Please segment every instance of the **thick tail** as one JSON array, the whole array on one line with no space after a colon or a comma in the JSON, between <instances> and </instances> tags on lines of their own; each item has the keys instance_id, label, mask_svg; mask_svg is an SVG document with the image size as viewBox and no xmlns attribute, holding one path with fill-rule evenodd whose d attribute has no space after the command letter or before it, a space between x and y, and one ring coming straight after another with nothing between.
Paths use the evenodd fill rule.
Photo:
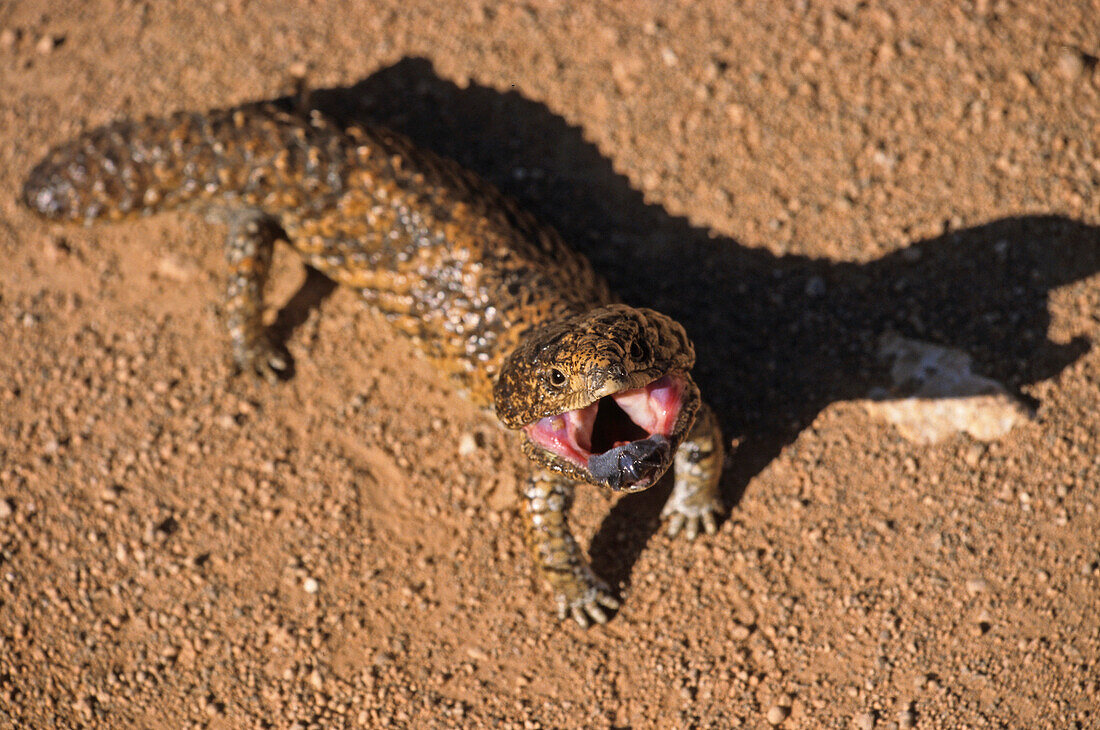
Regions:
<instances>
[{"instance_id":1,"label":"thick tail","mask_svg":"<svg viewBox=\"0 0 1100 730\"><path fill-rule=\"evenodd\" d=\"M117 219L179 207L194 202L218 198L262 207L280 200L286 191L306 188L319 192L339 186L345 153L341 134L320 121L286 113L273 104L256 104L205 113L179 113L166 118L119 122L94 129L77 139L56 147L31 171L23 188L22 199L33 210L52 220L90 221L99 218Z\"/></svg>"}]
</instances>

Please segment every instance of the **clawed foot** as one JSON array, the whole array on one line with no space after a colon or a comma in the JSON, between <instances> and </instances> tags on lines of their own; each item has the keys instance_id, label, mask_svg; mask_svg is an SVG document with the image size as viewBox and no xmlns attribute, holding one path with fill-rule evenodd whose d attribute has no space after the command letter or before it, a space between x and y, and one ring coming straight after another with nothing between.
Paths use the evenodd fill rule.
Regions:
<instances>
[{"instance_id":1,"label":"clawed foot","mask_svg":"<svg viewBox=\"0 0 1100 730\"><path fill-rule=\"evenodd\" d=\"M692 502L676 503L670 500L662 512L662 518L669 518L668 531L669 537L674 537L683 531L689 540L694 540L700 533L700 527L708 535L716 534L718 521L723 511L723 506L717 498L696 503Z\"/></svg>"},{"instance_id":2,"label":"clawed foot","mask_svg":"<svg viewBox=\"0 0 1100 730\"><path fill-rule=\"evenodd\" d=\"M604 582L589 570L585 569L585 581L587 585L578 596L572 597L560 592L556 597L559 618L565 620L569 615L583 628L588 628L592 623L605 624L609 618L605 609L613 611L618 609L621 604Z\"/></svg>"},{"instance_id":3,"label":"clawed foot","mask_svg":"<svg viewBox=\"0 0 1100 730\"><path fill-rule=\"evenodd\" d=\"M265 335L252 343L247 347L235 353L234 362L236 374L251 372L271 384L287 377L290 371L291 359L285 348L273 342L270 337Z\"/></svg>"}]
</instances>

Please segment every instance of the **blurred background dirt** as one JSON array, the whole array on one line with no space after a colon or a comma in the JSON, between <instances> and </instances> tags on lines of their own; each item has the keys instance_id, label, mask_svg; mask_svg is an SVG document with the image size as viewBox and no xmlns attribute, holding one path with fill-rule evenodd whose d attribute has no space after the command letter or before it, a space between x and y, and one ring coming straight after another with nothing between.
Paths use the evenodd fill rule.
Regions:
<instances>
[{"instance_id":1,"label":"blurred background dirt","mask_svg":"<svg viewBox=\"0 0 1100 730\"><path fill-rule=\"evenodd\" d=\"M1095 2L756 2L522 3L19 0L0 5L0 708L0 725L39 727L856 727L1100 727L1100 516L1096 513L1100 465L1100 206L1100 9ZM45 225L16 204L21 179L47 147L114 118L213 107L285 95L302 72L317 91L316 104L346 121L378 119L487 176L587 252L627 300L678 316L698 343L700 379L734 446L723 484L732 512L717 536L690 542L665 538L657 517L666 487L615 502L589 489L580 493L576 523L599 571L621 587L625 606L608 626L587 631L556 621L523 547L514 492L522 457L492 419L466 403L346 291L334 291L282 250L271 314L298 363L295 379L274 387L230 378L221 323L221 229L183 213L92 229ZM959 349L1036 410L1036 418L990 444L960 434L934 445L916 445L854 403L879 381L875 345L887 331Z\"/></svg>"}]
</instances>

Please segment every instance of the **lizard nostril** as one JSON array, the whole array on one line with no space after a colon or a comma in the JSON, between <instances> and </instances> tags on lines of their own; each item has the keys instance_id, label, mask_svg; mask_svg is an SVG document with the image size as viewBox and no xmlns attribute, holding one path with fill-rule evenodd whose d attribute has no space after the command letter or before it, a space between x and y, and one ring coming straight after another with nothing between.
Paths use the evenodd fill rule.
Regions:
<instances>
[{"instance_id":1,"label":"lizard nostril","mask_svg":"<svg viewBox=\"0 0 1100 730\"><path fill-rule=\"evenodd\" d=\"M614 363L598 367L594 367L589 370L586 377L586 386L592 392L597 392L603 389L609 381L621 383L626 381L627 377L627 369L620 363Z\"/></svg>"}]
</instances>

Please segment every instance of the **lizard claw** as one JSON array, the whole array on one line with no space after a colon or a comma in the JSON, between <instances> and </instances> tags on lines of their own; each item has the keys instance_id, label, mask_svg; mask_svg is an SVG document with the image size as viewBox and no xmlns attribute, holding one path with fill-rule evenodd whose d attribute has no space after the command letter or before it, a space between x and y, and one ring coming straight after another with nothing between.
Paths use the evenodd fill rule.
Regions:
<instances>
[{"instance_id":1,"label":"lizard claw","mask_svg":"<svg viewBox=\"0 0 1100 730\"><path fill-rule=\"evenodd\" d=\"M717 532L717 517L722 511L722 505L715 500L699 505L668 503L662 513L662 517L669 517L668 535L675 538L682 530L689 540L693 540L703 531L710 536Z\"/></svg>"},{"instance_id":2,"label":"lizard claw","mask_svg":"<svg viewBox=\"0 0 1100 730\"><path fill-rule=\"evenodd\" d=\"M236 373L251 372L269 383L273 384L284 378L289 374L291 360L285 348L275 344L269 337L265 336L252 344L242 352L237 353L234 359Z\"/></svg>"},{"instance_id":3,"label":"lizard claw","mask_svg":"<svg viewBox=\"0 0 1100 730\"><path fill-rule=\"evenodd\" d=\"M606 609L613 611L617 610L621 604L605 583L594 575L590 575L587 588L581 595L571 599L562 593L557 596L559 618L563 620L570 616L583 628L588 628L592 623L605 624L609 618Z\"/></svg>"}]
</instances>

